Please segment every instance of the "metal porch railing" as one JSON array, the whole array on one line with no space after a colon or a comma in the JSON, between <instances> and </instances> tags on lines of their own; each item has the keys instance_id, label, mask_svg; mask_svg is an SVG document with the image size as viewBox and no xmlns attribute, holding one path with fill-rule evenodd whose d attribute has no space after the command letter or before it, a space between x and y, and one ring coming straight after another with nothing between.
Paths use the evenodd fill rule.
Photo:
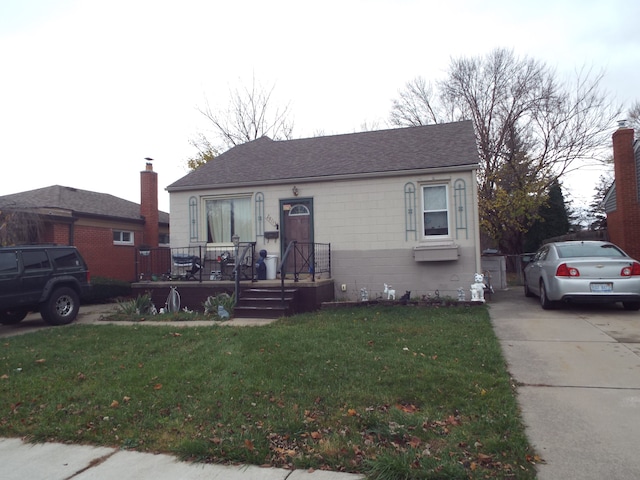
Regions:
<instances>
[{"instance_id":1,"label":"metal porch railing","mask_svg":"<svg viewBox=\"0 0 640 480\"><path fill-rule=\"evenodd\" d=\"M238 246L238 259L233 245L217 247L197 246L174 248L161 247L157 248L137 248L135 261L136 271L136 280L143 281L181 280L186 281L221 280L235 281L235 271L238 270L240 280L251 280L255 278L255 242L241 242Z\"/></svg>"}]
</instances>

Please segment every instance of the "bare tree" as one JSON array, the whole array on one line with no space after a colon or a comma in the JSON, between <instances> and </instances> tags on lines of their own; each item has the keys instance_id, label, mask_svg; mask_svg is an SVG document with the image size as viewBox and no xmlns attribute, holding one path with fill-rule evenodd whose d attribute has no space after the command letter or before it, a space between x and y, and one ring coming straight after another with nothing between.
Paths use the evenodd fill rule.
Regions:
<instances>
[{"instance_id":1,"label":"bare tree","mask_svg":"<svg viewBox=\"0 0 640 480\"><path fill-rule=\"evenodd\" d=\"M397 126L419 126L441 122L440 117L434 110L434 105L438 103L434 101L434 93L432 85L427 83L423 77L419 76L413 80L406 83L405 89L399 92L399 98L392 101L392 108L390 116L390 124Z\"/></svg>"},{"instance_id":2,"label":"bare tree","mask_svg":"<svg viewBox=\"0 0 640 480\"><path fill-rule=\"evenodd\" d=\"M190 140L190 144L197 149L197 153L187 159L187 166L190 170L194 170L206 163L214 159L218 154L217 150L210 142L204 134L200 133L195 138Z\"/></svg>"},{"instance_id":3,"label":"bare tree","mask_svg":"<svg viewBox=\"0 0 640 480\"><path fill-rule=\"evenodd\" d=\"M536 213L548 194L549 186L564 175L587 164L602 160L609 143L610 130L620 111L599 88L604 74L593 75L590 71L578 71L572 83L559 82L555 73L543 63L527 57L517 58L511 50L498 49L483 57L452 59L446 78L437 83L437 91L420 79L410 83L393 104L390 118L395 125L417 125L447 121L473 120L480 155L479 178L479 195L481 223L484 230L498 247L513 250L512 232L525 232L536 219ZM517 216L498 214L505 208L521 213ZM510 172L509 189L504 189L504 172ZM506 216L512 220L505 225Z\"/></svg>"},{"instance_id":4,"label":"bare tree","mask_svg":"<svg viewBox=\"0 0 640 480\"><path fill-rule=\"evenodd\" d=\"M230 90L230 97L227 107L219 110L211 107L208 101L205 101L205 106L197 110L207 118L213 128L214 139L206 140L205 135L200 135L199 144L205 139L208 146L204 151L215 152L226 150L234 146L267 136L275 140L288 139L292 138L293 123L289 118L290 114L289 105L281 108L272 106L272 97L275 86L267 89L256 83L255 76L249 87L243 85L235 90Z\"/></svg>"},{"instance_id":5,"label":"bare tree","mask_svg":"<svg viewBox=\"0 0 640 480\"><path fill-rule=\"evenodd\" d=\"M635 135L637 139L640 132L640 101L635 101L631 107L628 112L628 116L629 126L635 130Z\"/></svg>"},{"instance_id":6,"label":"bare tree","mask_svg":"<svg viewBox=\"0 0 640 480\"><path fill-rule=\"evenodd\" d=\"M8 246L20 244L36 243L42 241L44 226L41 216L34 209L18 205L13 202L0 204L0 246Z\"/></svg>"}]
</instances>

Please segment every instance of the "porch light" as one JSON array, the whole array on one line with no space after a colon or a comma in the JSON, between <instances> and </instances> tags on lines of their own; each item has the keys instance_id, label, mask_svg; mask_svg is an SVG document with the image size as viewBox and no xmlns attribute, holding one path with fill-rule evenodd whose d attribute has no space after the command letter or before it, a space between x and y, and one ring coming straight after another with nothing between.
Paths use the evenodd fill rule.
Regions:
<instances>
[{"instance_id":1,"label":"porch light","mask_svg":"<svg viewBox=\"0 0 640 480\"><path fill-rule=\"evenodd\" d=\"M240 242L240 238L238 234L234 234L231 239L234 246L234 247L238 248Z\"/></svg>"},{"instance_id":2,"label":"porch light","mask_svg":"<svg viewBox=\"0 0 640 480\"><path fill-rule=\"evenodd\" d=\"M299 193L299 191L297 187L295 185L292 189L292 191L293 195L297 197Z\"/></svg>"}]
</instances>

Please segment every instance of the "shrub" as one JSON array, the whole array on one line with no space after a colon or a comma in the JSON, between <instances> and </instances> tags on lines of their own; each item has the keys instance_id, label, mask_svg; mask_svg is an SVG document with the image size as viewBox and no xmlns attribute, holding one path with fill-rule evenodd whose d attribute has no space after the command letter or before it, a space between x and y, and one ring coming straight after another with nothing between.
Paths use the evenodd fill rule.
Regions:
<instances>
[{"instance_id":1,"label":"shrub","mask_svg":"<svg viewBox=\"0 0 640 480\"><path fill-rule=\"evenodd\" d=\"M156 308L152 301L150 293L148 292L139 296L135 299L126 301L118 301L118 312L123 314L132 315L139 315L156 314Z\"/></svg>"},{"instance_id":2,"label":"shrub","mask_svg":"<svg viewBox=\"0 0 640 480\"><path fill-rule=\"evenodd\" d=\"M114 300L114 299L121 298L131 297L132 293L131 283L124 281L102 277L94 277L91 279L92 289L82 299L87 303L107 303Z\"/></svg>"},{"instance_id":3,"label":"shrub","mask_svg":"<svg viewBox=\"0 0 640 480\"><path fill-rule=\"evenodd\" d=\"M235 294L230 295L226 293L220 293L215 296L209 296L203 304L205 314L212 315L218 320L224 320L218 315L219 310L219 306L221 306L229 313L230 317L233 316L233 312L235 304Z\"/></svg>"}]
</instances>

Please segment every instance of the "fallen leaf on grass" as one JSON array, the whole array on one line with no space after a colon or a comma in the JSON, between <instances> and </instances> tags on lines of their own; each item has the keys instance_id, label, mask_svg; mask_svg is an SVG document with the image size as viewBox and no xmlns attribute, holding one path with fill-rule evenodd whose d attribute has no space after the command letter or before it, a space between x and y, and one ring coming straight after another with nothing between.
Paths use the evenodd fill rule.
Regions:
<instances>
[{"instance_id":1,"label":"fallen leaf on grass","mask_svg":"<svg viewBox=\"0 0 640 480\"><path fill-rule=\"evenodd\" d=\"M119 406L119 402L117 400L113 400L110 406L112 408L118 408Z\"/></svg>"},{"instance_id":2,"label":"fallen leaf on grass","mask_svg":"<svg viewBox=\"0 0 640 480\"><path fill-rule=\"evenodd\" d=\"M526 458L527 462L532 463L544 463L544 460L538 455L526 455Z\"/></svg>"},{"instance_id":3,"label":"fallen leaf on grass","mask_svg":"<svg viewBox=\"0 0 640 480\"><path fill-rule=\"evenodd\" d=\"M159 383L153 386L154 390L158 390L162 389L163 385Z\"/></svg>"},{"instance_id":4,"label":"fallen leaf on grass","mask_svg":"<svg viewBox=\"0 0 640 480\"><path fill-rule=\"evenodd\" d=\"M406 413L414 413L418 411L418 409L415 405L411 404L397 404L396 407L397 408L402 411Z\"/></svg>"},{"instance_id":5,"label":"fallen leaf on grass","mask_svg":"<svg viewBox=\"0 0 640 480\"><path fill-rule=\"evenodd\" d=\"M249 439L245 439L244 442L245 446L248 450L252 451L254 450L254 446L253 442Z\"/></svg>"},{"instance_id":6,"label":"fallen leaf on grass","mask_svg":"<svg viewBox=\"0 0 640 480\"><path fill-rule=\"evenodd\" d=\"M46 360L44 359L37 359L35 362L35 363L42 364L46 362Z\"/></svg>"},{"instance_id":7,"label":"fallen leaf on grass","mask_svg":"<svg viewBox=\"0 0 640 480\"><path fill-rule=\"evenodd\" d=\"M413 435L409 441L408 440L408 445L413 448L417 448L421 443L421 439L418 437L414 436Z\"/></svg>"}]
</instances>

